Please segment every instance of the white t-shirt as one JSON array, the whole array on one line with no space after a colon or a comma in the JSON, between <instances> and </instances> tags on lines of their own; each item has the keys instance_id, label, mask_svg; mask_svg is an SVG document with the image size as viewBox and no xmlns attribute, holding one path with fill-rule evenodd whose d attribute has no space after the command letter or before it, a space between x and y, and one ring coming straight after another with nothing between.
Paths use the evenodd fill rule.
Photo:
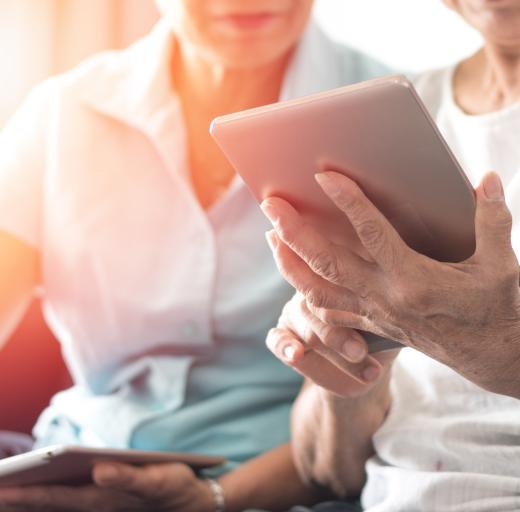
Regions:
<instances>
[{"instance_id":1,"label":"white t-shirt","mask_svg":"<svg viewBox=\"0 0 520 512\"><path fill-rule=\"evenodd\" d=\"M367 464L368 480L363 495L363 506L371 512L398 512L410 511L455 512L520 511L520 401L483 390L444 365L412 349L404 349L396 362L392 382L393 405L389 416L374 438L376 454ZM473 116L463 113L453 100L452 87L453 68L423 74L415 81L417 89L475 187L488 170L496 170L503 180L508 203L514 218L513 244L518 255L520 246L520 104L492 114Z\"/></svg>"}]
</instances>

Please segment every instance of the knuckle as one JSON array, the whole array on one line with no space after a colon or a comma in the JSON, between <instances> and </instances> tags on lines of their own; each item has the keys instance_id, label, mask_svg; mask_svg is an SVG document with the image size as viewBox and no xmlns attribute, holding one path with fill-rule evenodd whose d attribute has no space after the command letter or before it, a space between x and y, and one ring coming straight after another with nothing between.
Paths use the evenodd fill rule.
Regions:
<instances>
[{"instance_id":1,"label":"knuckle","mask_svg":"<svg viewBox=\"0 0 520 512\"><path fill-rule=\"evenodd\" d=\"M322 331L320 333L320 338L324 345L330 348L335 350L339 349L342 340L347 338L343 334L343 330L339 328L332 325L328 325L323 327Z\"/></svg>"},{"instance_id":2,"label":"knuckle","mask_svg":"<svg viewBox=\"0 0 520 512\"><path fill-rule=\"evenodd\" d=\"M413 306L416 299L419 299L418 295L421 293L413 288L407 283L400 281L396 281L393 286L392 295L392 302L396 310L403 310Z\"/></svg>"},{"instance_id":3,"label":"knuckle","mask_svg":"<svg viewBox=\"0 0 520 512\"><path fill-rule=\"evenodd\" d=\"M352 218L355 219L361 217L365 211L365 204L361 195L359 191L355 193L352 193L347 203L347 199L343 205L344 208L348 209Z\"/></svg>"},{"instance_id":4,"label":"knuckle","mask_svg":"<svg viewBox=\"0 0 520 512\"><path fill-rule=\"evenodd\" d=\"M309 263L309 266L317 273L330 281L337 282L341 280L341 274L337 258L334 255L331 250L320 251Z\"/></svg>"},{"instance_id":5,"label":"knuckle","mask_svg":"<svg viewBox=\"0 0 520 512\"><path fill-rule=\"evenodd\" d=\"M379 223L371 219L369 219L361 222L358 226L358 231L360 235L363 239L365 243L369 246L374 249L381 247L384 243L385 238L383 230Z\"/></svg>"},{"instance_id":6,"label":"knuckle","mask_svg":"<svg viewBox=\"0 0 520 512\"><path fill-rule=\"evenodd\" d=\"M502 207L497 213L496 224L505 230L506 229L512 229L513 223L513 218L511 212L504 203L503 209Z\"/></svg>"},{"instance_id":7,"label":"knuckle","mask_svg":"<svg viewBox=\"0 0 520 512\"><path fill-rule=\"evenodd\" d=\"M306 299L309 305L314 308L324 308L327 306L328 300L326 295L320 288L312 287L305 293Z\"/></svg>"},{"instance_id":8,"label":"knuckle","mask_svg":"<svg viewBox=\"0 0 520 512\"><path fill-rule=\"evenodd\" d=\"M352 313L348 313L343 316L341 323L342 326L351 329L355 329L366 330L367 322L363 316Z\"/></svg>"},{"instance_id":9,"label":"knuckle","mask_svg":"<svg viewBox=\"0 0 520 512\"><path fill-rule=\"evenodd\" d=\"M432 303L432 291L419 284L409 285L400 288L400 292L398 295L398 300L397 305L401 310L412 309L422 311L427 311Z\"/></svg>"},{"instance_id":10,"label":"knuckle","mask_svg":"<svg viewBox=\"0 0 520 512\"><path fill-rule=\"evenodd\" d=\"M283 241L289 244L293 243L298 237L303 227L298 222L290 221L280 222L276 228L277 233Z\"/></svg>"},{"instance_id":11,"label":"knuckle","mask_svg":"<svg viewBox=\"0 0 520 512\"><path fill-rule=\"evenodd\" d=\"M159 465L152 466L151 471L148 476L147 484L154 488L156 493L160 496L167 496L171 491L172 484L176 483L181 484L181 482L187 483L189 477L185 470L184 464L171 464L165 468Z\"/></svg>"},{"instance_id":12,"label":"knuckle","mask_svg":"<svg viewBox=\"0 0 520 512\"><path fill-rule=\"evenodd\" d=\"M503 214L503 222L506 227L510 229L512 229L513 225L513 217L511 211L506 207Z\"/></svg>"},{"instance_id":13,"label":"knuckle","mask_svg":"<svg viewBox=\"0 0 520 512\"><path fill-rule=\"evenodd\" d=\"M320 312L320 317L322 321L327 326L323 329L328 328L329 330L329 336L330 334L330 326L334 326L338 325L338 318L336 312L332 310L328 309L322 309Z\"/></svg>"},{"instance_id":14,"label":"knuckle","mask_svg":"<svg viewBox=\"0 0 520 512\"><path fill-rule=\"evenodd\" d=\"M357 297L362 300L365 301L373 295L373 291L367 282L363 279L353 279L352 282L352 286L355 291Z\"/></svg>"},{"instance_id":15,"label":"knuckle","mask_svg":"<svg viewBox=\"0 0 520 512\"><path fill-rule=\"evenodd\" d=\"M490 230L508 231L512 230L513 224L513 218L511 213L505 203L497 208L493 209L493 211L485 210L482 213L482 221L485 226Z\"/></svg>"}]
</instances>

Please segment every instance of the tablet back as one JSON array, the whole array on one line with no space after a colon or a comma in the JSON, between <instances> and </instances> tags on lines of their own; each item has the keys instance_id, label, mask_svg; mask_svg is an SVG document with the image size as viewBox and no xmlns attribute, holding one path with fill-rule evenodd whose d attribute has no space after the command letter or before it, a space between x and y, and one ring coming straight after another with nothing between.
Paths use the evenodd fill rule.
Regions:
<instances>
[{"instance_id":1,"label":"tablet back","mask_svg":"<svg viewBox=\"0 0 520 512\"><path fill-rule=\"evenodd\" d=\"M315 181L314 174L324 168L333 168L354 179L383 214L387 217L410 247L437 260L456 262L471 257L475 248L474 216L475 201L473 188L431 119L410 82L402 76L392 76L218 118L211 124L211 134L259 202L270 195L287 199L308 221L337 242L349 245L355 244L352 228L344 216L325 195Z\"/></svg>"},{"instance_id":2,"label":"tablet back","mask_svg":"<svg viewBox=\"0 0 520 512\"><path fill-rule=\"evenodd\" d=\"M96 463L104 461L141 466L149 464L186 464L196 471L220 465L226 462L224 458L186 453L160 452L125 449L111 449L95 448L80 446L57 445L46 447L0 460L0 489L4 487L53 484L58 485L74 485L90 483L92 479L92 471Z\"/></svg>"},{"instance_id":3,"label":"tablet back","mask_svg":"<svg viewBox=\"0 0 520 512\"><path fill-rule=\"evenodd\" d=\"M374 80L295 100L217 118L210 127L212 135L259 202L271 195L289 200L301 213L331 236L342 238L347 223L345 218L323 193L314 180L314 174L324 167L334 168L354 179L376 205L395 226L409 246L440 261L462 261L473 254L475 246L474 220L475 204L473 189L408 80L400 76Z\"/></svg>"}]
</instances>

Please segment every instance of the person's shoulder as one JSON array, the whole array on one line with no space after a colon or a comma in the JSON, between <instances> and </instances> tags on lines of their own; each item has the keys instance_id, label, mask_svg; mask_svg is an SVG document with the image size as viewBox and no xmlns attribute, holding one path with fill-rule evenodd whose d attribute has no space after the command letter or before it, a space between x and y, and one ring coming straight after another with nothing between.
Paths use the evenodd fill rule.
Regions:
<instances>
[{"instance_id":1,"label":"person's shoulder","mask_svg":"<svg viewBox=\"0 0 520 512\"><path fill-rule=\"evenodd\" d=\"M102 51L90 56L68 71L51 77L35 88L35 92L38 92L40 97L44 96L58 98L62 101L68 100L81 100L88 96L91 91L101 91L110 92L134 78L140 63L148 61L153 34L149 34L131 45L123 49Z\"/></svg>"},{"instance_id":2,"label":"person's shoulder","mask_svg":"<svg viewBox=\"0 0 520 512\"><path fill-rule=\"evenodd\" d=\"M125 49L100 52L88 58L72 69L64 73L55 76L47 80L45 86L48 91L81 95L92 87L99 88L101 83L109 87L118 81L124 79L131 73L141 53L141 42L140 42Z\"/></svg>"}]
</instances>

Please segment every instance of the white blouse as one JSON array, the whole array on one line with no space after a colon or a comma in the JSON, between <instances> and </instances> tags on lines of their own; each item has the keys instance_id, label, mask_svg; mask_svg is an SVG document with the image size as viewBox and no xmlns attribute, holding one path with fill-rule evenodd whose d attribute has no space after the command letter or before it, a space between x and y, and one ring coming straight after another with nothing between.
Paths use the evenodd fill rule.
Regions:
<instances>
[{"instance_id":1,"label":"white blouse","mask_svg":"<svg viewBox=\"0 0 520 512\"><path fill-rule=\"evenodd\" d=\"M279 274L263 234L271 227L240 179L236 178L225 195L207 212L200 207L191 187L187 162L184 124L178 99L171 91L171 52L175 49L168 24L161 21L151 34L128 49L95 56L71 72L45 82L31 96L0 136L0 228L39 248L43 267L43 299L46 319L63 346L65 358L74 377L75 387L57 396L41 418L35 432L41 444L63 442L150 449L187 450L221 454L239 462L288 440L289 411L301 378L274 358L264 346L265 336L293 291ZM386 70L370 59L330 40L312 22L301 40L283 83L282 100L374 77Z\"/></svg>"},{"instance_id":2,"label":"white blouse","mask_svg":"<svg viewBox=\"0 0 520 512\"><path fill-rule=\"evenodd\" d=\"M442 364L412 349L406 349L401 352L394 368L392 385L393 405L390 414L374 439L376 454L367 465L368 481L363 494L363 505L369 512L480 512L520 510L520 400L485 391ZM497 171L503 180L508 204L514 217L513 243L516 253L520 256L520 104L487 115L471 116L464 113L454 102L452 90L453 67L424 74L415 81L417 89L474 186L478 185L484 174L491 169Z\"/></svg>"}]
</instances>

